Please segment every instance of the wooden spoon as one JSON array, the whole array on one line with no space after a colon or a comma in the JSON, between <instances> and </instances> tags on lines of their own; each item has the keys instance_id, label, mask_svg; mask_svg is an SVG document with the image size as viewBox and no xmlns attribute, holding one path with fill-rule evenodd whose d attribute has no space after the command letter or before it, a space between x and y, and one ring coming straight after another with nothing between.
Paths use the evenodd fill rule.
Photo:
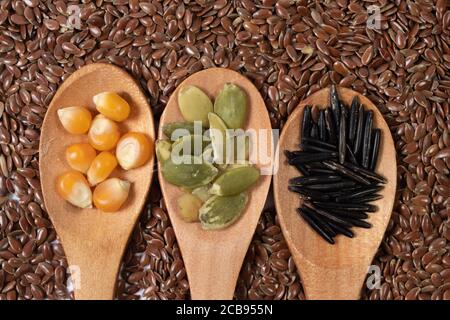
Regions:
<instances>
[{"instance_id":1,"label":"wooden spoon","mask_svg":"<svg viewBox=\"0 0 450 320\"><path fill-rule=\"evenodd\" d=\"M339 98L349 106L354 95L358 95L360 101L366 109L374 111L374 126L382 129L378 163L375 171L384 176L388 181L381 193L383 198L373 203L380 209L376 212L370 214L368 221L373 225L371 229L352 228L356 236L352 239L342 236L336 237L336 245L330 245L312 230L297 213L296 209L301 206L301 201L297 194L288 191L288 179L300 175L295 168L287 164L283 154L284 150L293 150L298 149L303 111L305 105L325 107L329 105L329 88L316 92L300 103L298 107L290 116L284 127L279 143L280 167L274 178L274 194L276 207L282 230L300 273L307 299L359 299L363 282L368 272L368 268L379 246L390 218L394 202L396 187L396 153L392 137L388 127L381 114L370 100L356 92L345 88L338 88Z\"/></svg>"},{"instance_id":2,"label":"wooden spoon","mask_svg":"<svg viewBox=\"0 0 450 320\"><path fill-rule=\"evenodd\" d=\"M232 299L238 275L261 212L265 202L271 179L271 175L262 175L256 185L254 185L249 193L249 200L246 208L241 217L233 225L221 230L203 230L200 223L188 223L180 218L177 200L183 193L181 189L165 181L159 164L158 173L162 191L170 218L181 250L189 281L192 299ZM211 68L194 74L181 83L171 96L161 117L158 138L167 139L162 132L162 125L176 121L183 121L177 102L178 91L185 85L194 85L203 90L212 100L219 92L226 83L233 83L239 86L247 93L248 101L248 120L244 129L269 129L266 141L256 139L256 144L272 142L272 134L270 120L263 100L256 88L248 79L236 72L227 69ZM275 148L268 148L268 156L272 156ZM267 164L257 162L257 166L267 168Z\"/></svg>"},{"instance_id":3,"label":"wooden spoon","mask_svg":"<svg viewBox=\"0 0 450 320\"><path fill-rule=\"evenodd\" d=\"M108 64L90 64L73 73L60 87L50 104L43 123L40 142L40 169L42 189L46 208L61 240L72 271L72 280L75 284L75 298L80 299L110 299L114 297L115 286L121 260L131 232L143 208L153 175L153 158L142 167L128 171L117 168L113 175L132 182L129 198L119 212L105 213L96 209L80 209L63 200L56 192L56 178L70 168L65 159L65 149L73 143L87 142L87 135L73 135L64 130L57 115L58 108L70 106L87 106L93 114L97 114L92 99L94 95L103 91L114 91L127 100L131 108L130 117L119 125L122 133L132 130L145 133L154 142L154 125L150 107L145 96L136 82L125 71Z\"/></svg>"}]
</instances>

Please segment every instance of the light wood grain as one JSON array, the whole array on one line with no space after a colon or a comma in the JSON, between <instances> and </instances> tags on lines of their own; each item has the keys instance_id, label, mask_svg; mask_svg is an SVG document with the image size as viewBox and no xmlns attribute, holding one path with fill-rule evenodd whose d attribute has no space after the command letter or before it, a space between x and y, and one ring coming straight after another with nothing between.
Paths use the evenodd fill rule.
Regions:
<instances>
[{"instance_id":1,"label":"light wood grain","mask_svg":"<svg viewBox=\"0 0 450 320\"><path fill-rule=\"evenodd\" d=\"M232 299L238 275L261 212L265 202L271 179L270 175L262 176L249 193L249 202L240 219L226 229L206 231L202 229L200 223L187 223L180 218L177 203L178 197L183 193L181 189L166 182L161 173L160 163L158 173L162 191L172 224L181 250L189 281L192 299ZM249 111L247 123L245 129L271 129L270 121L264 102L258 91L250 81L238 73L226 69L212 68L192 75L179 85L172 95L161 117L158 138L165 138L161 129L164 124L183 120L178 108L177 97L179 89L187 85L195 85L204 91L212 99L216 96L225 83L233 83L241 87L247 94L249 103L248 107ZM270 130L266 140L272 141L272 132ZM272 157L274 149L268 148L268 155ZM269 142L260 140L254 140L258 144ZM257 167L261 167L261 163L256 163Z\"/></svg>"},{"instance_id":2,"label":"light wood grain","mask_svg":"<svg viewBox=\"0 0 450 320\"><path fill-rule=\"evenodd\" d=\"M153 174L153 158L140 168L128 171L117 168L112 175L132 182L129 198L119 211L112 213L105 213L95 209L79 209L66 202L56 192L56 180L59 175L70 169L65 159L65 149L73 143L87 142L87 135L73 135L66 132L58 119L57 110L63 107L80 105L88 107L93 114L97 113L91 98L96 94L105 91L114 91L127 100L131 108L130 117L120 125L121 132L124 133L131 130L145 133L153 142L155 133L151 110L146 98L135 81L124 71L111 65L103 64L92 64L79 69L62 84L52 100L43 123L40 142L40 168L42 189L46 208L62 242L69 264L79 271L80 287L75 289L75 299L113 299L120 262L130 235L143 207Z\"/></svg>"},{"instance_id":3,"label":"light wood grain","mask_svg":"<svg viewBox=\"0 0 450 320\"><path fill-rule=\"evenodd\" d=\"M324 107L329 105L329 89L320 90L303 101L299 105L290 116L284 127L279 141L280 169L274 177L274 192L276 207L282 230L299 271L307 299L356 299L360 298L360 292L370 264L379 246L390 218L393 206L396 188L396 155L392 137L387 125L377 108L365 97L349 89L343 88L338 88L339 98L349 106L354 95L358 94L361 102L366 108L374 111L374 126L382 130L379 158L376 171L389 180L381 192L383 198L374 202L380 209L376 212L370 214L368 221L374 226L370 229L353 228L356 238L350 239L341 235L335 238L337 243L331 246L312 230L297 213L296 209L301 206L301 201L296 193L288 192L288 179L300 175L294 167L288 165L282 153L285 150L294 150L298 148L304 105L311 105Z\"/></svg>"}]
</instances>

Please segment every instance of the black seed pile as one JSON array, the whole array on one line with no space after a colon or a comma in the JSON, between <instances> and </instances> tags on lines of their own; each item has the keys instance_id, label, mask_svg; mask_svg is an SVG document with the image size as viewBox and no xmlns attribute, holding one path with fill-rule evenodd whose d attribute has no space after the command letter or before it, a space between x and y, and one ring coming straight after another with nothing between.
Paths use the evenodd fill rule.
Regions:
<instances>
[{"instance_id":1,"label":"black seed pile","mask_svg":"<svg viewBox=\"0 0 450 320\"><path fill-rule=\"evenodd\" d=\"M370 203L382 197L378 192L382 189L386 179L375 172L380 144L381 136L381 130L373 127L373 112L364 110L356 95L349 108L340 100L335 86L332 86L330 92L330 106L320 110L317 122L313 119L311 106L305 106L302 121L300 150L290 151L286 150L285 154L289 164L294 166L302 175L289 180L289 190L300 194L303 200L303 205L297 209L298 213L308 224L312 228L330 244L335 244L334 237L340 234L352 238L354 234L351 227L371 228L371 224L364 220L368 218L368 213L375 212L378 208Z\"/></svg>"}]
</instances>

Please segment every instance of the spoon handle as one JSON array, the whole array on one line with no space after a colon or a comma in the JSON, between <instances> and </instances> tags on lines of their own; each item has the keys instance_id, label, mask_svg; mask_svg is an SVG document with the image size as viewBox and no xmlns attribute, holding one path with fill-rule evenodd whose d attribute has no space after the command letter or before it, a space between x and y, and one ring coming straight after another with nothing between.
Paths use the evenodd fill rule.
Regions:
<instances>
[{"instance_id":1,"label":"spoon handle","mask_svg":"<svg viewBox=\"0 0 450 320\"><path fill-rule=\"evenodd\" d=\"M70 264L69 269L71 272L71 280L74 287L75 295L75 300L112 300L114 297L118 273L124 247L125 246L120 243L124 241L113 242L112 239L104 241L95 241L86 240L84 241L77 240L71 241L65 241L64 249L68 260Z\"/></svg>"},{"instance_id":2,"label":"spoon handle","mask_svg":"<svg viewBox=\"0 0 450 320\"><path fill-rule=\"evenodd\" d=\"M192 248L188 248L189 251L196 251L189 254L185 254L185 264L190 286L191 299L196 300L232 300L234 293L237 279L245 253L240 250L235 250L230 246L226 246L219 248L211 242L207 242Z\"/></svg>"},{"instance_id":3,"label":"spoon handle","mask_svg":"<svg viewBox=\"0 0 450 320\"><path fill-rule=\"evenodd\" d=\"M306 298L309 300L356 300L360 299L362 284L366 275L366 270L361 270L360 265L356 265L355 268L332 269L316 265L304 260L299 261L299 257L294 256L294 260L299 269L301 279L304 289Z\"/></svg>"}]
</instances>

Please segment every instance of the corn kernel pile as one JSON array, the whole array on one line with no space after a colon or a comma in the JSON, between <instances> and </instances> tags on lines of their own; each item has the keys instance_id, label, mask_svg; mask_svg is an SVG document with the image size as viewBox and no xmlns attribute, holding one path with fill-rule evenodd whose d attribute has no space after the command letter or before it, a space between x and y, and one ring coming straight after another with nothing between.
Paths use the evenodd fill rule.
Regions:
<instances>
[{"instance_id":1,"label":"corn kernel pile","mask_svg":"<svg viewBox=\"0 0 450 320\"><path fill-rule=\"evenodd\" d=\"M116 178L109 178L118 165L125 170L129 170L142 166L150 159L152 147L151 142L142 132L128 132L121 136L118 123L127 119L130 113L130 107L127 101L114 92L103 92L93 96L93 101L99 114L93 118L91 113L87 108L78 106L61 108L57 112L60 121L65 130L72 134L87 134L88 143L77 143L70 146L66 149L65 155L67 162L72 170L60 175L57 180L57 191L61 197L73 205L82 208L92 208L92 203L98 209L107 212L118 211L125 202L128 196L131 184L130 182Z\"/></svg>"}]
</instances>

